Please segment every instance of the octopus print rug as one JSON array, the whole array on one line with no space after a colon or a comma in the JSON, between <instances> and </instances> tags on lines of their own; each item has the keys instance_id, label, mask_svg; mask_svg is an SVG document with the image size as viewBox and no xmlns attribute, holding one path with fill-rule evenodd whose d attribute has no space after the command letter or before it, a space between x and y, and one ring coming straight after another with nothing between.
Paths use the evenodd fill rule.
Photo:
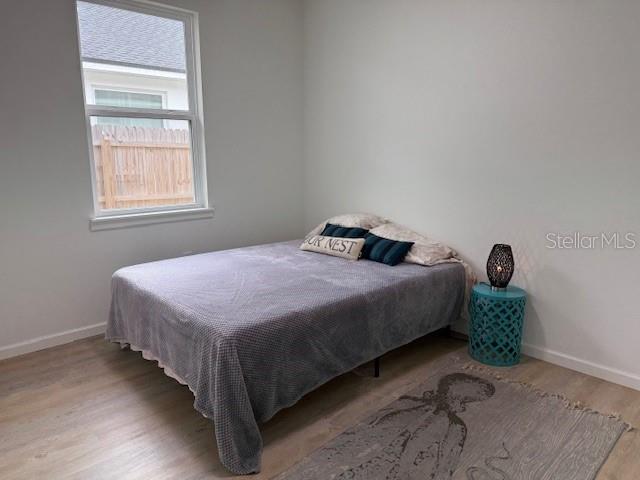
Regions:
<instances>
[{"instance_id":1,"label":"octopus print rug","mask_svg":"<svg viewBox=\"0 0 640 480\"><path fill-rule=\"evenodd\" d=\"M628 425L617 417L604 415L573 404L559 396L538 391L528 386L499 378L490 370L470 361L463 354L455 352L437 362L428 379L420 386L340 435L277 478L281 480L353 479L364 480L392 479L409 480L443 479L464 480L582 480L593 479Z\"/></svg>"}]
</instances>

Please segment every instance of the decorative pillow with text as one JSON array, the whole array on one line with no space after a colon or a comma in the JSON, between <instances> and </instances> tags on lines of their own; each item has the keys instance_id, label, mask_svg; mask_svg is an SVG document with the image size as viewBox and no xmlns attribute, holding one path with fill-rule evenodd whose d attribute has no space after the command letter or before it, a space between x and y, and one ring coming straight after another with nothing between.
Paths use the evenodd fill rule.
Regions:
<instances>
[{"instance_id":1,"label":"decorative pillow with text","mask_svg":"<svg viewBox=\"0 0 640 480\"><path fill-rule=\"evenodd\" d=\"M333 237L318 235L314 235L302 241L301 250L310 251L344 258L352 260L358 260L365 242L364 238L351 238Z\"/></svg>"}]
</instances>

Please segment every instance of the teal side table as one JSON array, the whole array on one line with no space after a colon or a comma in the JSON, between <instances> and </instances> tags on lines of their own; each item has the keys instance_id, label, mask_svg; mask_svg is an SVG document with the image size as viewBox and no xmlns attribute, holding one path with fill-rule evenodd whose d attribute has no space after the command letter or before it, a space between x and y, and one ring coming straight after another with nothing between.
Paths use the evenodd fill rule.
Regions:
<instances>
[{"instance_id":1,"label":"teal side table","mask_svg":"<svg viewBox=\"0 0 640 480\"><path fill-rule=\"evenodd\" d=\"M504 291L493 291L490 285L481 282L473 287L469 306L470 318L469 343L469 353L475 359L483 363L495 366L509 366L520 362L522 334L526 299L526 292L521 288L510 286Z\"/></svg>"}]
</instances>

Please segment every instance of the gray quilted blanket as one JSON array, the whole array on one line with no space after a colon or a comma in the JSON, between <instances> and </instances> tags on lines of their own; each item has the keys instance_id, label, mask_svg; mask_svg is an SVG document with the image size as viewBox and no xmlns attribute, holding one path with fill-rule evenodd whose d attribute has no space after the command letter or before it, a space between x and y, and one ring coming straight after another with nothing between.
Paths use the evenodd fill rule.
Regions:
<instances>
[{"instance_id":1,"label":"gray quilted blanket","mask_svg":"<svg viewBox=\"0 0 640 480\"><path fill-rule=\"evenodd\" d=\"M145 357L157 360L167 373L188 386L195 395L194 408L213 421L221 461L231 471L238 474L259 472L262 442L258 424L268 420L281 409L293 405L305 394L331 379L390 350L447 325L459 315L464 295L464 268L456 263L427 267L405 263L392 267L366 260L354 261L299 250L300 240L203 254L126 267L114 273L112 284L112 303L106 338L145 352Z\"/></svg>"}]
</instances>

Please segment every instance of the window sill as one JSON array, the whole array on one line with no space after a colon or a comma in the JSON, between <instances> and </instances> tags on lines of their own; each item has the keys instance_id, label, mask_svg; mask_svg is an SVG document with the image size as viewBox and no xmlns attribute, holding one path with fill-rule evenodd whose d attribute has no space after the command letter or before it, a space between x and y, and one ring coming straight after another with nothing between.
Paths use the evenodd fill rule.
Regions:
<instances>
[{"instance_id":1,"label":"window sill","mask_svg":"<svg viewBox=\"0 0 640 480\"><path fill-rule=\"evenodd\" d=\"M90 231L97 231L115 229L154 224L212 218L214 215L214 208L193 208L191 209L148 212L129 214L124 214L94 217L90 219Z\"/></svg>"}]
</instances>

